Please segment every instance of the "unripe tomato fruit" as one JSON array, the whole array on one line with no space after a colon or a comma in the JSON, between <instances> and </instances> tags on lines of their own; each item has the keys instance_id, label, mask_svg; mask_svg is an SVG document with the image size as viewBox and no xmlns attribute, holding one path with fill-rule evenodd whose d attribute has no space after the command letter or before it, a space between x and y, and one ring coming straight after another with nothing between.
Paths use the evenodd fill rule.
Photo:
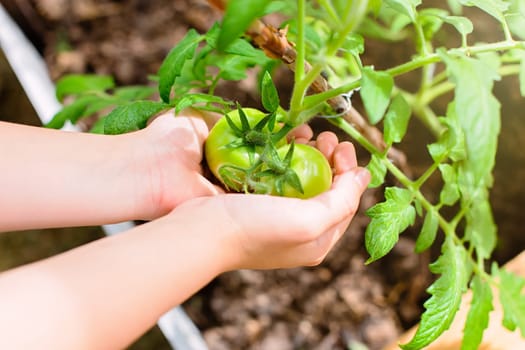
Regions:
<instances>
[{"instance_id":1,"label":"unripe tomato fruit","mask_svg":"<svg viewBox=\"0 0 525 350\"><path fill-rule=\"evenodd\" d=\"M290 170L296 174L302 188L302 193L289 182L284 175L285 171L273 173L268 164L263 163L261 156L265 151L265 143L246 144L245 139L231 127L226 118L222 117L211 129L204 148L206 160L209 168L213 175L229 189L239 192L243 191L276 195L282 195L287 197L308 198L315 196L329 189L332 182L332 175L331 168L327 160L321 152L313 147L301 144L295 144L291 159L288 166ZM248 108L242 108L250 128L254 127L267 115L259 110ZM275 144L273 153L277 150L277 157L283 161L290 147L284 138ZM227 114L231 121L241 130L242 124L238 110L233 110ZM272 134L265 125L260 131L264 139ZM258 176L258 171L266 173L262 176ZM275 129L279 130L280 126L276 124Z\"/></svg>"},{"instance_id":2,"label":"unripe tomato fruit","mask_svg":"<svg viewBox=\"0 0 525 350\"><path fill-rule=\"evenodd\" d=\"M242 140L231 128L224 116L213 126L205 143L205 156L209 168L216 178L225 183L224 179L222 179L219 173L220 168L224 166L232 166L244 169L250 168L259 157L264 147L260 146L248 147L250 146L234 146L234 144ZM242 108L248 120L250 127L253 127L266 116L263 112L256 109L248 108ZM227 114L237 126L242 127L238 110L233 110ZM263 131L269 132L266 126ZM283 140L281 144L287 142Z\"/></svg>"},{"instance_id":3,"label":"unripe tomato fruit","mask_svg":"<svg viewBox=\"0 0 525 350\"><path fill-rule=\"evenodd\" d=\"M282 190L282 194L279 194L274 182L272 185L271 195L282 195L286 197L306 198L310 198L322 193L330 189L332 182L332 171L329 163L325 156L317 149L311 146L303 144L295 144L293 154L291 159L290 168L295 172L299 179L303 190L303 194L287 183L283 184ZM281 147L277 150L279 157L283 160L291 145L286 145Z\"/></svg>"}]
</instances>

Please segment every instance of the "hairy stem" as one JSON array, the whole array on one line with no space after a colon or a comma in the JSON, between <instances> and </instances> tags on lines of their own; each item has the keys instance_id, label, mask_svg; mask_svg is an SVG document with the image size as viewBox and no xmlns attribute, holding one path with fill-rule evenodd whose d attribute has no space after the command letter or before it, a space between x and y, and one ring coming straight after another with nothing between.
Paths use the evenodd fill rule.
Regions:
<instances>
[{"instance_id":1,"label":"hairy stem","mask_svg":"<svg viewBox=\"0 0 525 350\"><path fill-rule=\"evenodd\" d=\"M463 48L456 48L446 51L447 54L456 56L473 55L487 52L506 51L516 49L525 49L525 41L503 41L501 42L486 44ZM387 70L385 71L394 77L416 70L430 64L439 62L442 60L437 52L426 56L417 57L410 61ZM320 103L321 103L329 99L360 87L362 81L358 79L354 81L315 95L309 96L306 102L306 107Z\"/></svg>"}]
</instances>

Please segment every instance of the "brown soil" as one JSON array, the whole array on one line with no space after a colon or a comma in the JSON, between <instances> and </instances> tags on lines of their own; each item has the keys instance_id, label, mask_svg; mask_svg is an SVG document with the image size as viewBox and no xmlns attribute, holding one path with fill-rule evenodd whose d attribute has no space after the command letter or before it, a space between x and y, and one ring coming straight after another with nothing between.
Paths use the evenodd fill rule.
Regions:
<instances>
[{"instance_id":1,"label":"brown soil","mask_svg":"<svg viewBox=\"0 0 525 350\"><path fill-rule=\"evenodd\" d=\"M211 349L346 349L361 342L370 349L378 349L395 339L399 333L416 322L421 311L421 303L426 297L424 290L431 279L427 266L431 258L429 254L414 255L412 233L404 234L392 253L380 262L369 265L363 264L367 257L363 242L363 232L368 220L361 209L344 238L319 267L272 271L256 271L246 270L227 273L220 276L184 304L186 310L201 330ZM165 55L191 26L203 32L220 16L202 0L153 1L137 0L115 1L75 0L14 0L2 2L43 54L54 80L67 73L90 72L113 75L119 84L136 84L146 82L148 75L156 72ZM130 348L137 349L168 349L168 345L161 340L158 330L152 330ZM235 99L246 105L258 105L252 86L234 85ZM29 257L11 261L0 266L3 269L58 252L32 246ZM367 191L362 200L362 209L372 206L378 196L375 191ZM13 251L29 243L12 244L13 236L0 242L2 250L7 246ZM101 237L99 233L80 237L78 244ZM283 88L291 85L286 76L278 84ZM41 238L31 238L34 245L42 245ZM316 128L326 128L323 122L315 123ZM65 251L76 244L62 246Z\"/></svg>"}]
</instances>

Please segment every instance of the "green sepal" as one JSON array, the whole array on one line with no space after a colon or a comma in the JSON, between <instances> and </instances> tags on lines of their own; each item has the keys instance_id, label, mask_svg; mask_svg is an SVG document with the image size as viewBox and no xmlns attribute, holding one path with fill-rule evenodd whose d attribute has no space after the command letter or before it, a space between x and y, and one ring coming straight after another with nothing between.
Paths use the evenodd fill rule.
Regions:
<instances>
[{"instance_id":1,"label":"green sepal","mask_svg":"<svg viewBox=\"0 0 525 350\"><path fill-rule=\"evenodd\" d=\"M239 117L241 124L241 128L243 132L246 132L252 129L249 123L248 119L244 111L241 107L242 106L238 105L238 109Z\"/></svg>"},{"instance_id":2,"label":"green sepal","mask_svg":"<svg viewBox=\"0 0 525 350\"><path fill-rule=\"evenodd\" d=\"M230 128L236 136L241 137L244 135L244 130L240 128L236 125L228 114L225 114L224 117L226 120Z\"/></svg>"},{"instance_id":3,"label":"green sepal","mask_svg":"<svg viewBox=\"0 0 525 350\"><path fill-rule=\"evenodd\" d=\"M281 175L285 173L289 164L289 162L287 166L286 162L280 158L277 152L277 150L274 144L270 142L268 142L265 147L261 155L261 159L266 166L270 169L276 174ZM290 149L294 147L291 145ZM288 150L287 154L291 151Z\"/></svg>"},{"instance_id":4,"label":"green sepal","mask_svg":"<svg viewBox=\"0 0 525 350\"><path fill-rule=\"evenodd\" d=\"M269 72L265 70L261 83L261 95L262 103L265 109L269 112L276 112L280 105L279 95Z\"/></svg>"},{"instance_id":5,"label":"green sepal","mask_svg":"<svg viewBox=\"0 0 525 350\"><path fill-rule=\"evenodd\" d=\"M260 132L262 131L265 126L268 126L268 128L271 132L270 127L270 121L273 126L272 125L272 130L275 123L275 119L276 115L275 113L271 113L266 115L265 116L265 117L258 122L253 129L254 130ZM273 119L273 123L272 121Z\"/></svg>"},{"instance_id":6,"label":"green sepal","mask_svg":"<svg viewBox=\"0 0 525 350\"><path fill-rule=\"evenodd\" d=\"M289 168L285 175L285 182L297 191L302 194L304 194L304 190L301 183L300 179L297 174L296 172Z\"/></svg>"},{"instance_id":7,"label":"green sepal","mask_svg":"<svg viewBox=\"0 0 525 350\"><path fill-rule=\"evenodd\" d=\"M240 192L244 190L244 188L246 181L246 176L247 170L235 166L227 165L223 165L218 169L218 173L221 180L228 190L232 190L236 192Z\"/></svg>"}]
</instances>

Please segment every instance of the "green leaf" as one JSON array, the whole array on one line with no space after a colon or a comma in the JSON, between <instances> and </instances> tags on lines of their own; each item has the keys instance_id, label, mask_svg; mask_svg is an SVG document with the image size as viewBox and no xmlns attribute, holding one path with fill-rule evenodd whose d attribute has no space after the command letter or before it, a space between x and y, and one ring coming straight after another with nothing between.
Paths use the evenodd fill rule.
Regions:
<instances>
[{"instance_id":1,"label":"green leaf","mask_svg":"<svg viewBox=\"0 0 525 350\"><path fill-rule=\"evenodd\" d=\"M111 113L106 116L104 126L104 134L121 134L145 128L149 119L163 110L164 110L170 107L162 102L148 101L135 101L115 108Z\"/></svg>"},{"instance_id":2,"label":"green leaf","mask_svg":"<svg viewBox=\"0 0 525 350\"><path fill-rule=\"evenodd\" d=\"M59 101L63 102L64 97L68 95L77 95L86 93L101 92L114 87L115 85L113 78L109 76L99 75L90 75L92 74L85 75L71 74L73 75L68 75L59 80L56 84L56 96Z\"/></svg>"},{"instance_id":3,"label":"green leaf","mask_svg":"<svg viewBox=\"0 0 525 350\"><path fill-rule=\"evenodd\" d=\"M105 118L107 117L101 117L103 118L99 118L93 125L89 131L90 133L97 134L104 134L104 130Z\"/></svg>"},{"instance_id":4,"label":"green leaf","mask_svg":"<svg viewBox=\"0 0 525 350\"><path fill-rule=\"evenodd\" d=\"M435 240L438 231L439 219L438 214L432 210L427 212L421 231L416 241L415 252L420 253L426 250L432 245Z\"/></svg>"},{"instance_id":5,"label":"green leaf","mask_svg":"<svg viewBox=\"0 0 525 350\"><path fill-rule=\"evenodd\" d=\"M232 55L227 55L229 56L217 57L217 60L212 64L220 69L218 76L225 80L231 80L236 81L244 79L247 77L247 68L252 67L256 65L256 61L250 58L240 56Z\"/></svg>"},{"instance_id":6,"label":"green leaf","mask_svg":"<svg viewBox=\"0 0 525 350\"><path fill-rule=\"evenodd\" d=\"M477 274L473 279L471 284L472 294L472 299L471 304L463 331L464 335L462 342L461 350L474 350L478 349L481 343L484 331L488 327L489 321L489 314L493 309L492 301L493 297L490 285L482 280Z\"/></svg>"},{"instance_id":7,"label":"green leaf","mask_svg":"<svg viewBox=\"0 0 525 350\"><path fill-rule=\"evenodd\" d=\"M261 86L261 93L262 103L265 109L269 112L275 112L279 108L280 104L279 96L270 74L267 70L265 72L262 79Z\"/></svg>"},{"instance_id":8,"label":"green leaf","mask_svg":"<svg viewBox=\"0 0 525 350\"><path fill-rule=\"evenodd\" d=\"M140 100L146 99L150 97L154 94L156 89L154 87L146 86L126 86L115 89L114 96L120 99L125 101Z\"/></svg>"},{"instance_id":9,"label":"green leaf","mask_svg":"<svg viewBox=\"0 0 525 350\"><path fill-rule=\"evenodd\" d=\"M428 8L426 9L422 9L418 14L417 20L420 24L423 30L424 35L426 40L431 40L441 27L444 21L443 18L449 13L443 9L433 8Z\"/></svg>"},{"instance_id":10,"label":"green leaf","mask_svg":"<svg viewBox=\"0 0 525 350\"><path fill-rule=\"evenodd\" d=\"M217 43L218 50L225 50L229 45L231 43L247 30L253 21L264 15L267 7L271 2L271 0L229 0L223 19L222 26Z\"/></svg>"},{"instance_id":11,"label":"green leaf","mask_svg":"<svg viewBox=\"0 0 525 350\"><path fill-rule=\"evenodd\" d=\"M509 7L509 3L503 0L458 0L462 5L471 7L474 6L479 8L485 12L492 16L502 23L505 21L504 14Z\"/></svg>"},{"instance_id":12,"label":"green leaf","mask_svg":"<svg viewBox=\"0 0 525 350\"><path fill-rule=\"evenodd\" d=\"M447 0L448 5L454 15L458 15L462 13L462 7L460 3L458 2L461 0Z\"/></svg>"},{"instance_id":13,"label":"green leaf","mask_svg":"<svg viewBox=\"0 0 525 350\"><path fill-rule=\"evenodd\" d=\"M465 237L472 242L472 244L476 251L477 256L483 259L488 259L490 256L496 245L497 237L497 229L494 221L490 204L487 198L483 199L477 198L471 205L470 209L466 213L466 220Z\"/></svg>"},{"instance_id":14,"label":"green leaf","mask_svg":"<svg viewBox=\"0 0 525 350\"><path fill-rule=\"evenodd\" d=\"M465 141L467 156L459 168L460 179L469 179L466 186L461 187L462 193L466 195L475 188L488 186L491 180L491 175L494 165L500 127L500 104L492 93L494 82L499 76L492 62L468 57L453 57L440 53L447 66L447 72L451 80L456 84L455 91L455 102L454 107L458 122L465 136Z\"/></svg>"},{"instance_id":15,"label":"green leaf","mask_svg":"<svg viewBox=\"0 0 525 350\"><path fill-rule=\"evenodd\" d=\"M364 40L363 36L357 33L351 33L351 34L347 36L346 40L342 49L349 53L355 57L359 57L359 55L363 53L365 48L364 45Z\"/></svg>"},{"instance_id":16,"label":"green leaf","mask_svg":"<svg viewBox=\"0 0 525 350\"><path fill-rule=\"evenodd\" d=\"M385 201L377 204L367 210L367 215L372 219L367 228L365 234L365 244L370 257L366 263L370 263L386 255L393 247L398 240L400 234L410 225L414 223L416 214L414 208L411 204L413 200L411 192L407 190L396 187L390 187L385 189Z\"/></svg>"},{"instance_id":17,"label":"green leaf","mask_svg":"<svg viewBox=\"0 0 525 350\"><path fill-rule=\"evenodd\" d=\"M91 95L87 95L78 98L72 103L62 108L59 112L55 114L50 122L45 127L51 128L58 129L62 128L67 121L69 121L74 124L83 117L87 115L86 112L91 105L100 101L100 97Z\"/></svg>"},{"instance_id":18,"label":"green leaf","mask_svg":"<svg viewBox=\"0 0 525 350\"><path fill-rule=\"evenodd\" d=\"M380 158L374 154L372 154L369 164L368 163L367 168L371 174L371 178L368 188L374 188L379 186L384 183L385 176L387 172L387 167L382 162Z\"/></svg>"},{"instance_id":19,"label":"green leaf","mask_svg":"<svg viewBox=\"0 0 525 350\"><path fill-rule=\"evenodd\" d=\"M440 164L439 167L444 183L444 185L440 193L440 202L445 205L451 206L455 204L460 198L460 194L459 187L457 181L457 174L456 169L452 166L448 164Z\"/></svg>"},{"instance_id":20,"label":"green leaf","mask_svg":"<svg viewBox=\"0 0 525 350\"><path fill-rule=\"evenodd\" d=\"M457 31L463 36L465 36L473 32L473 24L469 18L461 16L447 16L443 18L444 22L445 22L454 26Z\"/></svg>"},{"instance_id":21,"label":"green leaf","mask_svg":"<svg viewBox=\"0 0 525 350\"><path fill-rule=\"evenodd\" d=\"M222 50L222 53L248 57L264 60L265 56L264 52L256 48L252 45L246 40L241 38L235 38L227 47ZM219 26L216 23L205 35L206 43L212 48L217 49L219 37L221 30Z\"/></svg>"},{"instance_id":22,"label":"green leaf","mask_svg":"<svg viewBox=\"0 0 525 350\"><path fill-rule=\"evenodd\" d=\"M522 39L525 39L525 2L521 0L509 0L510 3L510 7L506 15L507 20L512 33L516 35Z\"/></svg>"},{"instance_id":23,"label":"green leaf","mask_svg":"<svg viewBox=\"0 0 525 350\"><path fill-rule=\"evenodd\" d=\"M213 103L218 104L224 106L230 105L230 103L222 99L221 97L207 94L199 93L195 93L193 94L186 94L177 101L175 109L176 114L180 113L183 109L190 107L198 107L195 105L202 104L208 104Z\"/></svg>"},{"instance_id":24,"label":"green leaf","mask_svg":"<svg viewBox=\"0 0 525 350\"><path fill-rule=\"evenodd\" d=\"M383 0L369 0L368 5L368 10L376 16L379 12L382 6Z\"/></svg>"},{"instance_id":25,"label":"green leaf","mask_svg":"<svg viewBox=\"0 0 525 350\"><path fill-rule=\"evenodd\" d=\"M164 102L169 103L171 91L176 78L181 74L184 64L187 60L192 58L195 54L198 44L204 37L198 34L194 29L190 29L182 40L172 49L164 60L158 72L159 80L159 92L161 97Z\"/></svg>"},{"instance_id":26,"label":"green leaf","mask_svg":"<svg viewBox=\"0 0 525 350\"><path fill-rule=\"evenodd\" d=\"M384 134L385 142L389 145L395 142L396 143L401 142L407 130L409 120L411 113L411 108L402 95L398 93L394 98L385 116L384 123Z\"/></svg>"},{"instance_id":27,"label":"green leaf","mask_svg":"<svg viewBox=\"0 0 525 350\"><path fill-rule=\"evenodd\" d=\"M362 71L362 84L360 92L369 119L372 124L375 124L381 120L390 102L390 98L394 83L394 81L391 75L385 72L377 72L371 67L364 67Z\"/></svg>"},{"instance_id":28,"label":"green leaf","mask_svg":"<svg viewBox=\"0 0 525 350\"><path fill-rule=\"evenodd\" d=\"M456 112L455 103L450 103L447 109L447 114L446 118L440 118L440 122L446 127L445 131L441 133L437 142L427 146L430 154L435 163L439 163L448 158L454 161L459 161L466 158L466 149L464 132L459 123Z\"/></svg>"},{"instance_id":29,"label":"green leaf","mask_svg":"<svg viewBox=\"0 0 525 350\"><path fill-rule=\"evenodd\" d=\"M496 268L496 272L500 279L499 294L499 299L502 306L504 315L502 323L504 327L513 332L516 328L520 329L522 336L525 336L525 294L521 293L525 284L525 279L517 275L503 269L497 270Z\"/></svg>"},{"instance_id":30,"label":"green leaf","mask_svg":"<svg viewBox=\"0 0 525 350\"><path fill-rule=\"evenodd\" d=\"M430 265L431 272L442 275L428 288L427 292L432 296L423 304L426 310L422 315L420 324L414 336L410 342L399 347L405 350L416 350L421 349L431 343L450 327L461 302L462 296L466 289L471 272L468 267L467 254L463 246L454 244L452 236L447 236L442 247L442 253L436 262Z\"/></svg>"},{"instance_id":31,"label":"green leaf","mask_svg":"<svg viewBox=\"0 0 525 350\"><path fill-rule=\"evenodd\" d=\"M384 3L396 11L405 15L409 17L412 22L415 22L417 16L416 7L421 4L421 0L384 0Z\"/></svg>"}]
</instances>

